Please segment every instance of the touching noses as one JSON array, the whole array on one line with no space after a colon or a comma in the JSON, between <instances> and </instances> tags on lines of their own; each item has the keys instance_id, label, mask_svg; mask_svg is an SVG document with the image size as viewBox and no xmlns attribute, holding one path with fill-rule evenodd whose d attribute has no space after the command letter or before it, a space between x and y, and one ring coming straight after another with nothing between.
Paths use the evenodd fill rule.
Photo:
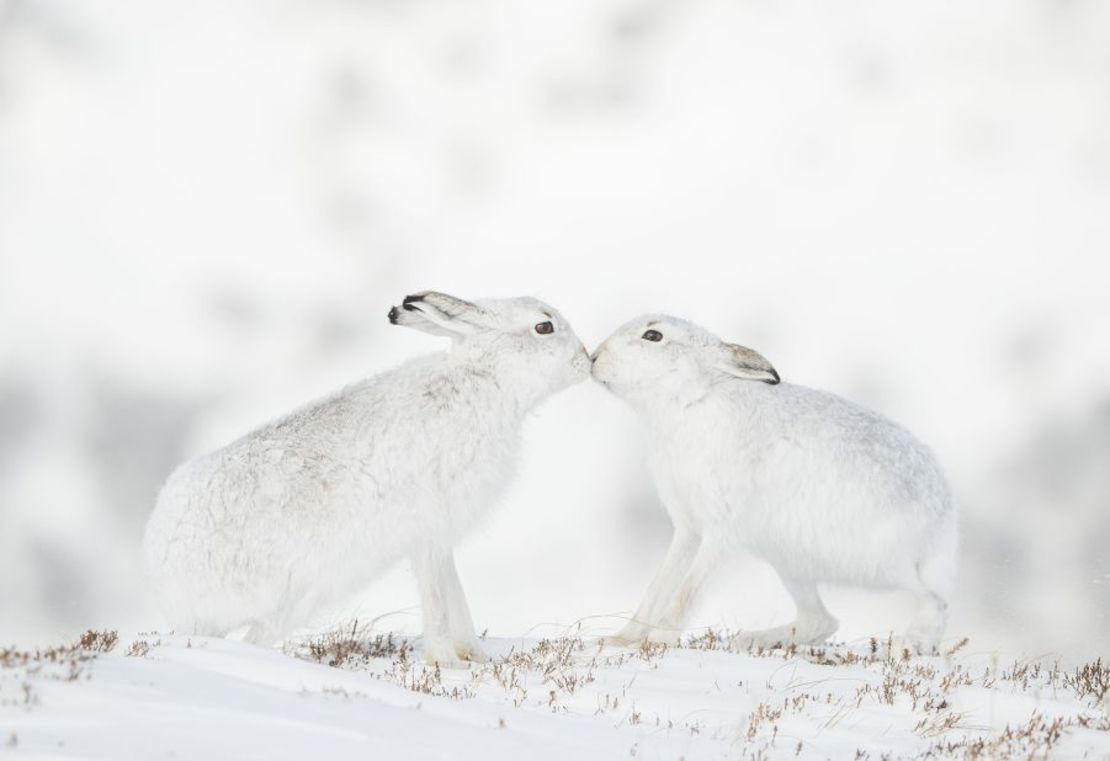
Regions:
<instances>
[{"instance_id":1,"label":"touching noses","mask_svg":"<svg viewBox=\"0 0 1110 761\"><path fill-rule=\"evenodd\" d=\"M605 348L605 343L603 342L589 355L591 366L594 365Z\"/></svg>"},{"instance_id":2,"label":"touching noses","mask_svg":"<svg viewBox=\"0 0 1110 761\"><path fill-rule=\"evenodd\" d=\"M584 345L580 341L579 350L575 355L572 364L577 371L588 375L591 371L592 363L588 351Z\"/></svg>"}]
</instances>

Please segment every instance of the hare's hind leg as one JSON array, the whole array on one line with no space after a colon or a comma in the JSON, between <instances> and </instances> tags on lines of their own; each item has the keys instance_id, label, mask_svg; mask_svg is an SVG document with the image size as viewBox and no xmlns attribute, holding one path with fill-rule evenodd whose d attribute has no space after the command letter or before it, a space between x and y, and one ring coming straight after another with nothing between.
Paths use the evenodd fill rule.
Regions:
<instances>
[{"instance_id":1,"label":"hare's hind leg","mask_svg":"<svg viewBox=\"0 0 1110 761\"><path fill-rule=\"evenodd\" d=\"M918 653L929 654L937 652L947 623L948 615L948 600L951 591L953 564L952 558L945 554L935 554L916 563L914 578L909 587L917 598L917 611L906 635L908 641Z\"/></svg>"},{"instance_id":2,"label":"hare's hind leg","mask_svg":"<svg viewBox=\"0 0 1110 761\"><path fill-rule=\"evenodd\" d=\"M928 590L914 591L918 598L916 614L907 632L907 640L919 654L932 654L938 651L942 635L947 623L947 601L937 593Z\"/></svg>"}]
</instances>

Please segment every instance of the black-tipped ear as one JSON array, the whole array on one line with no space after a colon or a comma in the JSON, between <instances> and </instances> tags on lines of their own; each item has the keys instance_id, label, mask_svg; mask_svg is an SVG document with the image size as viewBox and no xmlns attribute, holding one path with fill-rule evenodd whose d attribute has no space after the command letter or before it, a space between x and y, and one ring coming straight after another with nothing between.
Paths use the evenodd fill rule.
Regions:
<instances>
[{"instance_id":1,"label":"black-tipped ear","mask_svg":"<svg viewBox=\"0 0 1110 761\"><path fill-rule=\"evenodd\" d=\"M723 343L721 347L721 355L717 367L728 374L738 378L761 381L772 385L780 383L780 376L768 360L757 352L749 348L734 344Z\"/></svg>"},{"instance_id":2,"label":"black-tipped ear","mask_svg":"<svg viewBox=\"0 0 1110 761\"><path fill-rule=\"evenodd\" d=\"M483 312L480 307L468 301L432 290L405 296L400 306L394 306L389 312L388 317L392 324L406 326L435 335L448 336L459 336L473 333Z\"/></svg>"}]
</instances>

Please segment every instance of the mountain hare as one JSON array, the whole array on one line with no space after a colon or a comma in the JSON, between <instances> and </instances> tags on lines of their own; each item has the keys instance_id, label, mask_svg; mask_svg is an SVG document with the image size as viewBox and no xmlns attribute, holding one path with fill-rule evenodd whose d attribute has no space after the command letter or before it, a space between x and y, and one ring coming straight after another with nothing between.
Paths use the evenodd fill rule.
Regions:
<instances>
[{"instance_id":1,"label":"mountain hare","mask_svg":"<svg viewBox=\"0 0 1110 761\"><path fill-rule=\"evenodd\" d=\"M182 631L221 636L246 625L248 640L273 645L319 610L349 597L403 556L411 559L422 598L425 659L447 666L483 658L454 564L453 545L496 503L513 473L521 425L528 412L550 395L589 376L589 358L578 338L558 311L531 297L470 302L435 291L408 296L388 313L390 322L452 339L451 351L421 357L348 387L253 432L219 450L182 465L168 478L147 526L144 547L147 566L173 625Z\"/></svg>"},{"instance_id":2,"label":"mountain hare","mask_svg":"<svg viewBox=\"0 0 1110 761\"><path fill-rule=\"evenodd\" d=\"M721 554L743 548L772 564L794 600L798 612L792 624L745 634L747 644L818 643L833 635L839 624L821 602L817 582L911 590L918 598L918 611L907 638L918 651L934 651L942 635L955 570L956 508L943 475L931 452L906 430L879 415L829 393L783 382L767 359L748 348L724 342L702 328L678 318L658 315L635 318L607 339L593 355L592 376L631 405L646 423L651 437L651 467L661 499L674 523L674 539L663 563L635 615L613 640L624 643L643 640L676 641L688 608Z\"/></svg>"}]
</instances>

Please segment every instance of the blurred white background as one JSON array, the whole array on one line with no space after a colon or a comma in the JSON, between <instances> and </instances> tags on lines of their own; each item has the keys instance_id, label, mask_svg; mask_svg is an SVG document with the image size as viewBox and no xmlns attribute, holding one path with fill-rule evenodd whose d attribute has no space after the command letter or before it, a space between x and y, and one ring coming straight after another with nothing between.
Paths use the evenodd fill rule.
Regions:
<instances>
[{"instance_id":1,"label":"blurred white background","mask_svg":"<svg viewBox=\"0 0 1110 761\"><path fill-rule=\"evenodd\" d=\"M161 626L143 591L136 546L159 484L174 465L306 400L441 344L387 324L385 312L406 293L431 287L466 297L536 295L559 307L591 347L636 312L673 311L766 354L787 380L831 389L901 421L935 448L963 505L962 573L950 636L971 635L973 648L1083 658L1110 651L1110 85L1110 5L1092 0L887 3L876 0L565 0L551 4L487 0L289 0L218 2L0 0L0 640L69 635L87 626ZM460 568L478 627L501 635L607 630L635 606L669 539L669 524L651 489L635 419L602 389L585 383L548 402L530 423L523 470L505 505L461 550ZM723 576L698 622L754 627L787 619L792 608L768 569L749 560ZM849 637L902 626L909 610L900 596L833 591L829 601ZM347 612L392 629L418 630L416 592L400 567Z\"/></svg>"}]
</instances>

